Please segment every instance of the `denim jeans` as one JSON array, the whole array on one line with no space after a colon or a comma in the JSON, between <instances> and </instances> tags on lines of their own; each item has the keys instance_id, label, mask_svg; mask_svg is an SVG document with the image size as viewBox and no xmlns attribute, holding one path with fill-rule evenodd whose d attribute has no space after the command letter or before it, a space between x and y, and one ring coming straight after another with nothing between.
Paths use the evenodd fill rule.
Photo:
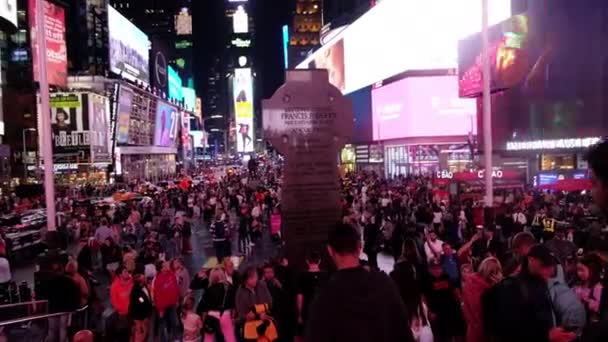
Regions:
<instances>
[{"instance_id":1,"label":"denim jeans","mask_svg":"<svg viewBox=\"0 0 608 342\"><path fill-rule=\"evenodd\" d=\"M178 326L177 308L175 306L165 309L162 317L158 316L158 325L160 342L171 342L176 339Z\"/></svg>"},{"instance_id":2,"label":"denim jeans","mask_svg":"<svg viewBox=\"0 0 608 342\"><path fill-rule=\"evenodd\" d=\"M69 314L53 317L48 318L48 334L44 342L67 342L67 330L69 318Z\"/></svg>"}]
</instances>

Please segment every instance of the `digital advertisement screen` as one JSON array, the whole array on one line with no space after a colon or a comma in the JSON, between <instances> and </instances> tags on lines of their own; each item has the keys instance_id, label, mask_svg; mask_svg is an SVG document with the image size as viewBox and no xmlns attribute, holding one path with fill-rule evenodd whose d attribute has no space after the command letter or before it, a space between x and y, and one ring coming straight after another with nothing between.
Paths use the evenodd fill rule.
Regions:
<instances>
[{"instance_id":1,"label":"digital advertisement screen","mask_svg":"<svg viewBox=\"0 0 608 342\"><path fill-rule=\"evenodd\" d=\"M109 38L110 42L109 47L110 71L124 78L134 82L141 82L148 86L150 82L149 71L149 51L151 44L147 35L112 7L108 5L108 20Z\"/></svg>"},{"instance_id":2,"label":"digital advertisement screen","mask_svg":"<svg viewBox=\"0 0 608 342\"><path fill-rule=\"evenodd\" d=\"M296 67L300 69L312 68L312 62L323 56L342 40L344 58L343 93L348 93L409 70L446 69L458 67L458 41L476 32L481 32L481 0L439 0L431 1L409 0L383 0L363 15ZM497 24L511 16L511 0L491 0L489 4L489 25Z\"/></svg>"},{"instance_id":3,"label":"digital advertisement screen","mask_svg":"<svg viewBox=\"0 0 608 342\"><path fill-rule=\"evenodd\" d=\"M44 15L46 47L47 51L46 66L47 79L49 84L63 87L67 86L67 49L65 37L66 28L65 25L65 11L62 7L44 0ZM39 64L39 54L38 43L36 39L36 34L31 34L31 41L33 54L32 58L34 80L39 82L39 76L38 72ZM36 32L37 28L36 19L36 0L29 0L29 7L31 11L29 17L30 32ZM4 6L0 3L0 7Z\"/></svg>"},{"instance_id":4,"label":"digital advertisement screen","mask_svg":"<svg viewBox=\"0 0 608 342\"><path fill-rule=\"evenodd\" d=\"M175 146L180 122L180 113L175 106L163 101L158 101L156 115L155 127L154 146L171 147Z\"/></svg>"},{"instance_id":5,"label":"digital advertisement screen","mask_svg":"<svg viewBox=\"0 0 608 342\"><path fill-rule=\"evenodd\" d=\"M235 112L237 135L236 139L237 145L237 152L244 153L253 152L255 133L254 135L253 118L254 109L253 102L253 85L252 72L250 68L236 68L233 83L233 96Z\"/></svg>"},{"instance_id":6,"label":"digital advertisement screen","mask_svg":"<svg viewBox=\"0 0 608 342\"><path fill-rule=\"evenodd\" d=\"M167 69L168 71L168 91L169 99L173 99L180 102L183 98L182 89L182 81L180 77L176 71L169 65Z\"/></svg>"},{"instance_id":7,"label":"digital advertisement screen","mask_svg":"<svg viewBox=\"0 0 608 342\"><path fill-rule=\"evenodd\" d=\"M203 131L191 131L190 134L192 136L194 149L195 148L204 148L208 146L208 142L207 141L208 135Z\"/></svg>"},{"instance_id":8,"label":"digital advertisement screen","mask_svg":"<svg viewBox=\"0 0 608 342\"><path fill-rule=\"evenodd\" d=\"M594 141L590 138L605 136L608 129L605 99L608 89L604 65L608 59L608 50L598 47L596 42L605 40L604 23L608 22L608 15L605 11L605 4L600 2L574 2L563 0L554 0L546 2L529 2L527 13L513 18L513 24L501 24L489 31L498 33L499 42L519 48L505 58L493 61L493 77L502 82L504 89L492 95L492 138L495 151L509 150L509 146L517 145L529 150L529 142L542 141L554 143L545 147L531 149L546 150L561 144L565 150L576 146L582 150L581 142ZM470 70L471 64L465 61L475 61L480 51L472 46L471 50L461 53L463 72ZM483 147L483 130L479 129L478 140ZM480 114L478 128L483 127L483 120ZM482 108L480 99L479 113Z\"/></svg>"},{"instance_id":9,"label":"digital advertisement screen","mask_svg":"<svg viewBox=\"0 0 608 342\"><path fill-rule=\"evenodd\" d=\"M196 93L194 89L186 87L182 87L182 94L184 102L185 105L188 111L193 112L195 111L196 105Z\"/></svg>"},{"instance_id":10,"label":"digital advertisement screen","mask_svg":"<svg viewBox=\"0 0 608 342\"><path fill-rule=\"evenodd\" d=\"M344 40L339 40L328 48L324 50L324 53L317 55L312 63L311 68L316 69L327 69L330 83L342 91L344 91L346 85L345 82L344 47Z\"/></svg>"},{"instance_id":11,"label":"digital advertisement screen","mask_svg":"<svg viewBox=\"0 0 608 342\"><path fill-rule=\"evenodd\" d=\"M88 94L89 100L89 106L90 138L91 149L93 157L93 162L109 161L111 160L110 153L110 117L109 98L92 93Z\"/></svg>"},{"instance_id":12,"label":"digital advertisement screen","mask_svg":"<svg viewBox=\"0 0 608 342\"><path fill-rule=\"evenodd\" d=\"M133 99L134 95L133 90L125 86L120 86L116 118L116 144L127 144L129 141L129 136L130 120L133 104Z\"/></svg>"},{"instance_id":13,"label":"digital advertisement screen","mask_svg":"<svg viewBox=\"0 0 608 342\"><path fill-rule=\"evenodd\" d=\"M11 23L12 25L17 26L17 0L0 0L0 17Z\"/></svg>"},{"instance_id":14,"label":"digital advertisement screen","mask_svg":"<svg viewBox=\"0 0 608 342\"><path fill-rule=\"evenodd\" d=\"M529 17L524 14L514 16L503 22L488 29L489 40L490 78L492 92L505 89L514 85L524 78L532 66L526 53L525 47L529 42ZM459 92L461 97L472 97L481 96L483 81L482 73L483 65L481 39L481 34L476 34L460 41L458 46L459 54Z\"/></svg>"},{"instance_id":15,"label":"digital advertisement screen","mask_svg":"<svg viewBox=\"0 0 608 342\"><path fill-rule=\"evenodd\" d=\"M470 133L475 134L477 130L476 119L476 101L472 99L462 99L458 97L458 84L456 76L435 76L433 77L414 77L406 78L372 90L373 140L381 140L419 137L454 136L464 136Z\"/></svg>"},{"instance_id":16,"label":"digital advertisement screen","mask_svg":"<svg viewBox=\"0 0 608 342\"><path fill-rule=\"evenodd\" d=\"M82 162L86 162L85 157L89 155L91 146L89 130L89 100L87 94L77 93L55 93L50 98L51 120L53 151L54 156L59 157L68 157L81 158Z\"/></svg>"}]
</instances>

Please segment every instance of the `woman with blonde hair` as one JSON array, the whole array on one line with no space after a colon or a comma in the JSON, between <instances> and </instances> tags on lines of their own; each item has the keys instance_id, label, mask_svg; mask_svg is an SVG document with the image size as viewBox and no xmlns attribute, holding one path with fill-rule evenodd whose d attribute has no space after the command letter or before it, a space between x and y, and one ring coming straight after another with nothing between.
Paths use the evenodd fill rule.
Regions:
<instances>
[{"instance_id":1,"label":"woman with blonde hair","mask_svg":"<svg viewBox=\"0 0 608 342\"><path fill-rule=\"evenodd\" d=\"M217 267L210 272L209 279L209 286L203 295L199 309L203 319L204 342L215 342L215 335L221 333L225 342L236 342L234 324L232 319L235 306L235 288L228 283L223 268Z\"/></svg>"},{"instance_id":2,"label":"woman with blonde hair","mask_svg":"<svg viewBox=\"0 0 608 342\"><path fill-rule=\"evenodd\" d=\"M494 257L488 257L482 261L476 273L473 273L466 277L463 288L463 311L467 327L466 342L482 342L488 340L484 335L484 328L481 299L484 293L490 288L502 280L503 276L501 263Z\"/></svg>"}]
</instances>

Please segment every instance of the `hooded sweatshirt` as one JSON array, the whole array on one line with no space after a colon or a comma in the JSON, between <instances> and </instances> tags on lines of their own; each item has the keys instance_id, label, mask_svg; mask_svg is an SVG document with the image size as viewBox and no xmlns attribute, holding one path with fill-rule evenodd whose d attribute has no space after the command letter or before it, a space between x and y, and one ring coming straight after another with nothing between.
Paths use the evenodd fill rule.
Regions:
<instances>
[{"instance_id":1,"label":"hooded sweatshirt","mask_svg":"<svg viewBox=\"0 0 608 342\"><path fill-rule=\"evenodd\" d=\"M177 279L173 272L160 272L155 278L153 282L153 296L155 305L159 313L163 312L169 307L178 305L180 292Z\"/></svg>"},{"instance_id":2,"label":"hooded sweatshirt","mask_svg":"<svg viewBox=\"0 0 608 342\"><path fill-rule=\"evenodd\" d=\"M476 272L466 279L463 289L463 312L467 325L467 329L466 342L482 342L487 340L485 337L484 330L482 310L481 300L482 296L490 286L487 282L480 277Z\"/></svg>"},{"instance_id":3,"label":"hooded sweatshirt","mask_svg":"<svg viewBox=\"0 0 608 342\"><path fill-rule=\"evenodd\" d=\"M414 341L411 330L407 325L408 318L406 309L395 284L384 274L359 267L337 271L321 291L313 303L309 316L308 328L306 336L306 342L366 342L370 341L379 342L407 342Z\"/></svg>"}]
</instances>

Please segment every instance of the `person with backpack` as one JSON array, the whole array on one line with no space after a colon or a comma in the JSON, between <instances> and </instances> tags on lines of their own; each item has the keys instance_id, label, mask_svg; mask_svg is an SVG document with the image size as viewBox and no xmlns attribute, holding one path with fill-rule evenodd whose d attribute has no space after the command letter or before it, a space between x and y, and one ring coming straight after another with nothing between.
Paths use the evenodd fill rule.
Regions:
<instances>
[{"instance_id":1,"label":"person with backpack","mask_svg":"<svg viewBox=\"0 0 608 342\"><path fill-rule=\"evenodd\" d=\"M210 227L210 231L216 255L218 262L222 260L226 257L230 256L230 243L228 237L228 226L226 220L219 216L217 216L215 220Z\"/></svg>"}]
</instances>

